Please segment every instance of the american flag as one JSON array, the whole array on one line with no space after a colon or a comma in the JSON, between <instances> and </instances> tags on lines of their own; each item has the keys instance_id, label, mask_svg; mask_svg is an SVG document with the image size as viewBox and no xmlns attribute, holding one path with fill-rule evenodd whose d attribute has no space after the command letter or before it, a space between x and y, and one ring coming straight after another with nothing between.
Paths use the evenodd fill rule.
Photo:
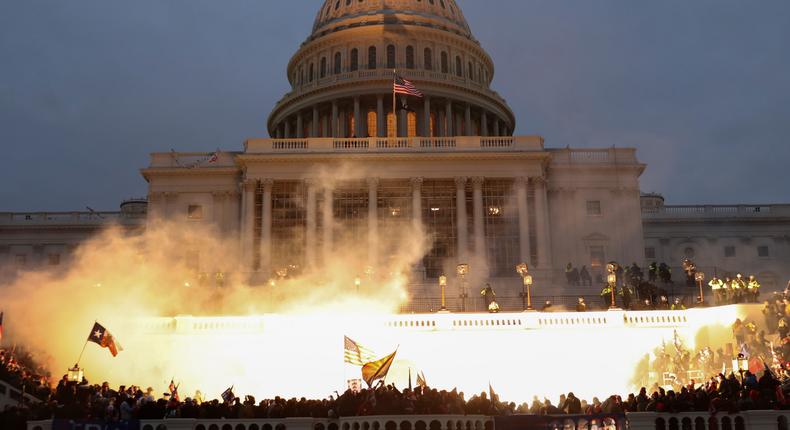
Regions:
<instances>
[{"instance_id":1,"label":"american flag","mask_svg":"<svg viewBox=\"0 0 790 430\"><path fill-rule=\"evenodd\" d=\"M344 362L354 365L361 366L365 364L376 360L375 352L359 344L351 339L347 336L344 336Z\"/></svg>"},{"instance_id":2,"label":"american flag","mask_svg":"<svg viewBox=\"0 0 790 430\"><path fill-rule=\"evenodd\" d=\"M423 98L423 93L415 87L413 83L407 80L402 78L396 73L394 76L394 85L393 90L395 94L401 94Z\"/></svg>"}]
</instances>

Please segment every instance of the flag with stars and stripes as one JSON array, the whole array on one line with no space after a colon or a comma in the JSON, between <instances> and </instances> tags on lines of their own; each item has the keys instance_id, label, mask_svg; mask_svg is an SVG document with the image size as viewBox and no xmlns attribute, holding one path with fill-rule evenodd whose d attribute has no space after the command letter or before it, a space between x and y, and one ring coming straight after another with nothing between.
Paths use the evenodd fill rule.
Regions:
<instances>
[{"instance_id":1,"label":"flag with stars and stripes","mask_svg":"<svg viewBox=\"0 0 790 430\"><path fill-rule=\"evenodd\" d=\"M104 327L100 323L96 322L93 327L89 336L88 340L97 344L104 348L108 348L114 358L123 349L110 332Z\"/></svg>"},{"instance_id":2,"label":"flag with stars and stripes","mask_svg":"<svg viewBox=\"0 0 790 430\"><path fill-rule=\"evenodd\" d=\"M422 98L424 94L419 90L416 87L413 83L401 77L395 72L394 77L393 92L396 94L402 94L415 97Z\"/></svg>"},{"instance_id":3,"label":"flag with stars and stripes","mask_svg":"<svg viewBox=\"0 0 790 430\"><path fill-rule=\"evenodd\" d=\"M357 366L361 366L376 359L376 356L374 352L351 339L347 336L344 336L344 362Z\"/></svg>"}]
</instances>

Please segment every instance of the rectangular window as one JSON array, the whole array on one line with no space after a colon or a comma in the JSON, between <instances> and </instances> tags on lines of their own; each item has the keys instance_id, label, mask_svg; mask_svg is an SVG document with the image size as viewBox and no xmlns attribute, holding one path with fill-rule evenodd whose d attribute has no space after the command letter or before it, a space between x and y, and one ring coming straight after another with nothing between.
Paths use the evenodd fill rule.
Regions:
<instances>
[{"instance_id":1,"label":"rectangular window","mask_svg":"<svg viewBox=\"0 0 790 430\"><path fill-rule=\"evenodd\" d=\"M758 253L758 257L765 258L771 257L770 256L770 251L768 246L758 246L757 249Z\"/></svg>"},{"instance_id":2,"label":"rectangular window","mask_svg":"<svg viewBox=\"0 0 790 430\"><path fill-rule=\"evenodd\" d=\"M24 254L18 254L16 255L15 256L15 262L17 267L22 267L26 266L27 260L27 256Z\"/></svg>"},{"instance_id":3,"label":"rectangular window","mask_svg":"<svg viewBox=\"0 0 790 430\"><path fill-rule=\"evenodd\" d=\"M56 266L60 264L60 254L49 254L48 257L48 261L49 265L54 266Z\"/></svg>"},{"instance_id":4,"label":"rectangular window","mask_svg":"<svg viewBox=\"0 0 790 430\"><path fill-rule=\"evenodd\" d=\"M725 246L724 249L724 256L728 258L734 258L736 255L735 247L733 246Z\"/></svg>"},{"instance_id":5,"label":"rectangular window","mask_svg":"<svg viewBox=\"0 0 790 430\"><path fill-rule=\"evenodd\" d=\"M189 205L188 208L188 219L195 220L199 220L203 218L203 209L202 205Z\"/></svg>"},{"instance_id":6,"label":"rectangular window","mask_svg":"<svg viewBox=\"0 0 790 430\"><path fill-rule=\"evenodd\" d=\"M586 207L587 215L590 216L600 216L602 213L601 206L601 202L599 201L587 201L586 203Z\"/></svg>"},{"instance_id":7,"label":"rectangular window","mask_svg":"<svg viewBox=\"0 0 790 430\"><path fill-rule=\"evenodd\" d=\"M600 268L605 260L604 250L604 246L590 246L590 255L591 267L596 268Z\"/></svg>"},{"instance_id":8,"label":"rectangular window","mask_svg":"<svg viewBox=\"0 0 790 430\"><path fill-rule=\"evenodd\" d=\"M656 255L654 247L646 247L645 250L645 258L648 259L653 259L657 258L654 256Z\"/></svg>"}]
</instances>

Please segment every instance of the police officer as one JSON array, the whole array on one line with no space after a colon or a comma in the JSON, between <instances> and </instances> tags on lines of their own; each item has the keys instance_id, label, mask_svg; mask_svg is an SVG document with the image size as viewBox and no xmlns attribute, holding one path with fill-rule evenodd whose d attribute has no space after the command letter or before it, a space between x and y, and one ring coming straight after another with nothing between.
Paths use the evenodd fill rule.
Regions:
<instances>
[{"instance_id":1,"label":"police officer","mask_svg":"<svg viewBox=\"0 0 790 430\"><path fill-rule=\"evenodd\" d=\"M744 296L746 292L746 288L747 286L740 273L738 273L735 278L732 282L732 287L734 294L734 298L733 303L742 303L744 300Z\"/></svg>"},{"instance_id":2,"label":"police officer","mask_svg":"<svg viewBox=\"0 0 790 430\"><path fill-rule=\"evenodd\" d=\"M754 275L749 275L749 281L747 287L749 294L749 301L752 303L757 303L759 296L759 290L761 286L759 282L756 279Z\"/></svg>"},{"instance_id":3,"label":"police officer","mask_svg":"<svg viewBox=\"0 0 790 430\"><path fill-rule=\"evenodd\" d=\"M724 302L723 298L722 291L724 287L724 282L720 279L714 276L710 281L709 285L711 288L715 301L717 305L722 305Z\"/></svg>"}]
</instances>

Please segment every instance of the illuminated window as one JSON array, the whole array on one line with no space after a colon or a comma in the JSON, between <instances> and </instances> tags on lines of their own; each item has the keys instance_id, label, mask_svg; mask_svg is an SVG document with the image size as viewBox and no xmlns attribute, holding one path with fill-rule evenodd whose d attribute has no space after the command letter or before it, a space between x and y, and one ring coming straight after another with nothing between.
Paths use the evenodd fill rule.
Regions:
<instances>
[{"instance_id":1,"label":"illuminated window","mask_svg":"<svg viewBox=\"0 0 790 430\"><path fill-rule=\"evenodd\" d=\"M408 132L408 137L415 137L417 134L417 116L415 112L408 112L407 116Z\"/></svg>"},{"instance_id":2,"label":"illuminated window","mask_svg":"<svg viewBox=\"0 0 790 430\"><path fill-rule=\"evenodd\" d=\"M377 112L372 110L367 113L367 132L368 137L377 137Z\"/></svg>"},{"instance_id":3,"label":"illuminated window","mask_svg":"<svg viewBox=\"0 0 790 430\"><path fill-rule=\"evenodd\" d=\"M392 112L388 112L390 113L387 113L387 136L390 137L397 137L396 134L395 130L394 116Z\"/></svg>"},{"instance_id":4,"label":"illuminated window","mask_svg":"<svg viewBox=\"0 0 790 430\"><path fill-rule=\"evenodd\" d=\"M198 220L203 218L203 209L202 205L189 205L188 207L187 214L187 218L193 220Z\"/></svg>"}]
</instances>

